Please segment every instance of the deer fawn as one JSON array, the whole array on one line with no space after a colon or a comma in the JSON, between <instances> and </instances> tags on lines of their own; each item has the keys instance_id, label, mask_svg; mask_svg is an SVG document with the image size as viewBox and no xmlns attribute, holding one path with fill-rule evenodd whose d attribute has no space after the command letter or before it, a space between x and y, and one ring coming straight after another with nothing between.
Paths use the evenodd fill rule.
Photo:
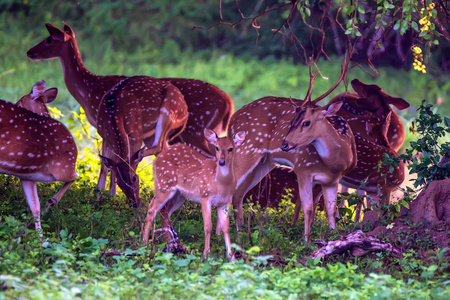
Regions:
<instances>
[{"instance_id":1,"label":"deer fawn","mask_svg":"<svg viewBox=\"0 0 450 300\"><path fill-rule=\"evenodd\" d=\"M32 59L44 59L59 58L62 64L64 78L68 90L84 109L88 120L101 134L104 141L102 152L104 157L98 183L99 189L105 189L107 173L106 163L114 169L112 173L117 174L118 183L122 190L138 204L135 169L142 155L158 154L164 146L167 138L186 142L206 152L211 152L203 136L203 128L209 128L221 132L225 131L233 109L233 103L230 97L218 88L203 81L179 78L169 78L159 79L143 76L129 77L117 75L97 76L86 69L81 58L74 32L65 22L62 30L50 24L44 24L51 35L29 50L26 54ZM115 195L115 176L111 175L110 193ZM144 140L146 147L152 147L151 151L139 152ZM121 124L120 120L129 118L130 124ZM142 132L141 136L135 137L133 131ZM109 128L113 122L118 129ZM117 151L129 147L129 150ZM187 104L188 112L184 111ZM99 120L105 123L100 125ZM185 124L177 127L176 124Z\"/></svg>"},{"instance_id":2,"label":"deer fawn","mask_svg":"<svg viewBox=\"0 0 450 300\"><path fill-rule=\"evenodd\" d=\"M48 117L48 111L44 104L56 97L57 89L45 90L45 84L42 80L36 84L30 94L23 97L19 102L22 106L31 108L44 115L41 115L6 101L0 100L0 173L16 176L20 178L26 198L36 222L35 226L36 230L41 230L40 213L40 204L37 192L36 182L51 182L60 181L65 183L52 199L47 202L47 206L56 205L67 190L77 177L75 167L78 152L74 141L68 129L60 122Z\"/></svg>"},{"instance_id":3,"label":"deer fawn","mask_svg":"<svg viewBox=\"0 0 450 300\"><path fill-rule=\"evenodd\" d=\"M206 258L210 251L210 235L212 230L211 213L211 206L217 206L218 221L216 231L218 235L223 230L227 254L231 259L231 249L229 233L229 219L228 215L232 198L237 183L233 166L237 163L234 159L236 147L242 144L247 134L243 131L237 132L232 139L227 137L218 138L217 134L209 129L204 129L205 138L216 148L216 158L212 160L185 144L176 144L163 151L154 161L155 187L155 195L148 207L143 236L144 243L148 244L150 229L156 215L160 209L163 227L170 225L170 215L184 203L187 198L201 203L204 224L205 238L205 246L203 254Z\"/></svg>"}]
</instances>

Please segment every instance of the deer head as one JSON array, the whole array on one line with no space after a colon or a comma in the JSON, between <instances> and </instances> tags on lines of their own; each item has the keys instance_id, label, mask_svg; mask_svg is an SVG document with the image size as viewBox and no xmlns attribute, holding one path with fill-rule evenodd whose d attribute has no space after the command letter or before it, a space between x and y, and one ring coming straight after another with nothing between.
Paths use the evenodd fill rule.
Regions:
<instances>
[{"instance_id":1,"label":"deer head","mask_svg":"<svg viewBox=\"0 0 450 300\"><path fill-rule=\"evenodd\" d=\"M29 50L28 49L27 56L33 60L40 59L48 59L52 58L61 57L66 51L66 47L71 47L73 48L76 44L75 35L71 27L64 22L64 31L58 28L51 24L47 23L45 25L50 35L50 36L45 39L41 42Z\"/></svg>"},{"instance_id":2,"label":"deer head","mask_svg":"<svg viewBox=\"0 0 450 300\"><path fill-rule=\"evenodd\" d=\"M34 112L35 113L45 116L50 116L49 112L46 106L46 104L53 102L57 96L58 91L57 88L52 88L45 90L46 85L44 80L41 80L34 85L30 93L22 97L16 104L17 105L24 108Z\"/></svg>"},{"instance_id":3,"label":"deer head","mask_svg":"<svg viewBox=\"0 0 450 300\"><path fill-rule=\"evenodd\" d=\"M220 167L225 167L229 168L229 167L232 162L234 147L235 146L240 146L243 142L246 135L245 131L241 131L235 134L233 138L234 145L230 143L230 139L226 138L218 138L216 132L210 129L204 128L204 133L206 140L211 144L215 146L216 154L216 158Z\"/></svg>"},{"instance_id":4,"label":"deer head","mask_svg":"<svg viewBox=\"0 0 450 300\"><path fill-rule=\"evenodd\" d=\"M322 133L330 131L326 128L332 125L325 119L327 118L334 117L341 107L343 102L339 102L331 105L325 109L321 107L315 108L308 108L297 113L293 121L286 137L282 144L282 151L288 151L294 148L300 147L311 144L315 144L316 140L324 136Z\"/></svg>"}]
</instances>

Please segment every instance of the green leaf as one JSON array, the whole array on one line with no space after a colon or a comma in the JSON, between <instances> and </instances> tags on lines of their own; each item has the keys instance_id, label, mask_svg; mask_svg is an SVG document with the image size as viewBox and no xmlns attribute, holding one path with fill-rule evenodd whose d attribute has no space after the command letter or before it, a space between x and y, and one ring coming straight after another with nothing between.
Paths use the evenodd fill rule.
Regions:
<instances>
[{"instance_id":1,"label":"green leaf","mask_svg":"<svg viewBox=\"0 0 450 300\"><path fill-rule=\"evenodd\" d=\"M400 21L397 21L394 26L393 29L397 31L400 27Z\"/></svg>"},{"instance_id":2,"label":"green leaf","mask_svg":"<svg viewBox=\"0 0 450 300\"><path fill-rule=\"evenodd\" d=\"M408 209L409 209L409 203L407 201L403 200L401 201L403 202L401 202L404 207Z\"/></svg>"},{"instance_id":3,"label":"green leaf","mask_svg":"<svg viewBox=\"0 0 450 300\"><path fill-rule=\"evenodd\" d=\"M363 6L358 5L358 12L361 14L365 14L365 11Z\"/></svg>"},{"instance_id":4,"label":"green leaf","mask_svg":"<svg viewBox=\"0 0 450 300\"><path fill-rule=\"evenodd\" d=\"M445 126L450 127L450 119L448 117L444 117L444 122Z\"/></svg>"},{"instance_id":5,"label":"green leaf","mask_svg":"<svg viewBox=\"0 0 450 300\"><path fill-rule=\"evenodd\" d=\"M307 15L310 16L311 16L311 12L309 8L307 7L304 8Z\"/></svg>"},{"instance_id":6,"label":"green leaf","mask_svg":"<svg viewBox=\"0 0 450 300\"><path fill-rule=\"evenodd\" d=\"M354 12L355 8L354 6L350 6L347 11L348 16L349 15Z\"/></svg>"}]
</instances>

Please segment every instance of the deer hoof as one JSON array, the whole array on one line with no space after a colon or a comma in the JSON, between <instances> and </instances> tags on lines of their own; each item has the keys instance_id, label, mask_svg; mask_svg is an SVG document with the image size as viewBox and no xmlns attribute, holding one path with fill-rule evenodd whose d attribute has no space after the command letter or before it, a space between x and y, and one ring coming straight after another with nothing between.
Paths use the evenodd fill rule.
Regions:
<instances>
[{"instance_id":1,"label":"deer hoof","mask_svg":"<svg viewBox=\"0 0 450 300\"><path fill-rule=\"evenodd\" d=\"M52 198L46 203L46 207L50 207L56 205L58 203L56 199Z\"/></svg>"}]
</instances>

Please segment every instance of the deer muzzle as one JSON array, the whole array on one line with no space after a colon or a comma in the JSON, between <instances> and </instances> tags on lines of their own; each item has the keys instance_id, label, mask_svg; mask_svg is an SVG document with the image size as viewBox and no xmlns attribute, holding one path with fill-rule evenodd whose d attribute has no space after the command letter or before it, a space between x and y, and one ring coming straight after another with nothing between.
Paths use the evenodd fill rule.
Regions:
<instances>
[{"instance_id":1,"label":"deer muzzle","mask_svg":"<svg viewBox=\"0 0 450 300\"><path fill-rule=\"evenodd\" d=\"M281 147L280 147L282 151L288 152L289 151L295 148L295 145L290 143L285 140L283 140Z\"/></svg>"}]
</instances>

